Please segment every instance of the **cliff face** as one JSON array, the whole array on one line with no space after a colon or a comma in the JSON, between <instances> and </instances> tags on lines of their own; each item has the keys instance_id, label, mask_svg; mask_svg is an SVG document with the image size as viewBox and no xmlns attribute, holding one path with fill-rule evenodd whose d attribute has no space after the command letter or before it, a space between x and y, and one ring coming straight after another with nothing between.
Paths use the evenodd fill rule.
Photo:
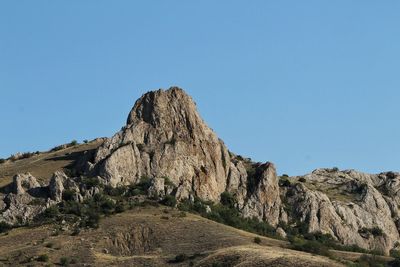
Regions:
<instances>
[{"instance_id":1,"label":"cliff face","mask_svg":"<svg viewBox=\"0 0 400 267\"><path fill-rule=\"evenodd\" d=\"M198 114L195 103L181 88L172 88L166 91L162 90L150 92L141 97L135 104L127 119L127 125L119 132L107 141L98 149L91 169L111 185L137 183L143 177L160 178L167 177L174 185L173 191L178 200L197 198L218 202L221 194L225 191L233 192L239 201L239 206L246 216L255 216L261 219L267 219L277 225L280 211L280 201L278 183L274 166L270 163L262 165L261 170L257 177L253 177L254 185L250 188L246 169L243 162L230 153L224 144L204 122Z\"/></svg>"},{"instance_id":2,"label":"cliff face","mask_svg":"<svg viewBox=\"0 0 400 267\"><path fill-rule=\"evenodd\" d=\"M391 248L398 248L399 234L399 190L400 174L391 172L374 175L361 173L353 170L340 171L336 169L319 169L303 177L292 177L290 185L282 190L282 196L292 211L290 217L292 221L296 220L307 224L309 232L318 232L329 233L344 244L350 245L355 244L366 249L376 249L388 253Z\"/></svg>"},{"instance_id":3,"label":"cliff face","mask_svg":"<svg viewBox=\"0 0 400 267\"><path fill-rule=\"evenodd\" d=\"M307 231L327 233L346 245L355 244L366 249L376 249L387 252L398 245L399 233L399 175L392 173L370 175L352 171L341 172L337 170L321 169L303 177L288 177L285 184L276 174L274 165L270 163L256 164L230 153L224 144L199 116L194 101L179 87L147 93L136 102L128 117L126 126L98 149L91 170L102 178L104 182L113 185L136 183L144 176L159 180L167 176L174 186L167 191L174 194L178 200L200 198L218 202L222 192L227 191L236 196L238 208L245 217L254 217L269 222L272 226L285 225L292 227L307 226ZM157 191L163 191L164 185L158 182Z\"/></svg>"},{"instance_id":4,"label":"cliff face","mask_svg":"<svg viewBox=\"0 0 400 267\"><path fill-rule=\"evenodd\" d=\"M137 184L143 177L152 178L148 194L153 197L162 197L167 194L173 195L180 201L187 199L192 200L196 197L218 203L222 192L228 191L237 199L237 207L244 217L255 217L279 228L278 232L285 236L282 228L289 229L301 228L307 232L320 232L329 234L342 243L348 245L355 244L366 249L377 249L388 253L390 249L398 248L400 221L399 207L400 203L400 174L391 172L375 175L365 174L351 170L347 171L340 171L336 169L319 169L308 175L295 177L278 177L273 163L255 163L229 152L224 144L201 118L192 99L182 89L173 88L146 93L136 102L128 117L126 125L112 137L104 141L86 167L86 175L98 177L101 182L115 187L120 185ZM76 191L74 198L78 202L97 193L100 188L87 188L81 182L81 177L67 177L63 172L56 172L48 185L41 187L34 177L28 174L16 176L10 190L0 196L0 220L13 224L26 222L49 206L61 201L65 189ZM43 203L39 205L35 198L43 198Z\"/></svg>"}]
</instances>

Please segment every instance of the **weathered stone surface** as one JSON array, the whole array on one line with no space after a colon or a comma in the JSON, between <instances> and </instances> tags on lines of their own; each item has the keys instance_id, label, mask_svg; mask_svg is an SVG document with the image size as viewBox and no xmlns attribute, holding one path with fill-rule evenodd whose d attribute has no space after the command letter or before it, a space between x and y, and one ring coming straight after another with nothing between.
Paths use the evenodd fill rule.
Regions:
<instances>
[{"instance_id":1,"label":"weathered stone surface","mask_svg":"<svg viewBox=\"0 0 400 267\"><path fill-rule=\"evenodd\" d=\"M45 205L40 205L34 204L33 206L32 202L35 198L28 194L14 194L12 193L7 196L5 200L7 207L5 211L0 215L0 220L12 225L22 225L28 222L35 216L40 213L46 208Z\"/></svg>"},{"instance_id":2,"label":"weathered stone surface","mask_svg":"<svg viewBox=\"0 0 400 267\"><path fill-rule=\"evenodd\" d=\"M152 178L151 184L148 190L148 193L149 197L157 199L159 199L165 196L165 179L163 178L154 178L153 180Z\"/></svg>"},{"instance_id":3,"label":"weathered stone surface","mask_svg":"<svg viewBox=\"0 0 400 267\"><path fill-rule=\"evenodd\" d=\"M95 157L100 176L104 177L112 185L135 183L143 176L154 177L169 177L174 184L179 185L180 197L186 197L190 194L195 194L205 200L218 200L220 195L226 189L227 177L231 166L229 152L223 143L198 115L195 104L191 98L182 90L178 88L172 88L166 91L162 90L147 93L137 101L129 115L126 126L112 138L107 140L98 150Z\"/></svg>"},{"instance_id":4,"label":"weathered stone surface","mask_svg":"<svg viewBox=\"0 0 400 267\"><path fill-rule=\"evenodd\" d=\"M399 218L397 206L398 198L396 188L400 177L391 173L384 173L377 175L371 175L353 171L339 171L331 169L319 169L308 175L304 176L305 182L296 184L292 187L290 196L286 195L287 202L293 206L295 212L291 214L292 218L307 223L309 232L317 232L328 233L346 245L355 244L366 249L375 249L388 253L399 239L399 229L396 224ZM380 229L376 235L372 234L372 229Z\"/></svg>"},{"instance_id":5,"label":"weathered stone surface","mask_svg":"<svg viewBox=\"0 0 400 267\"><path fill-rule=\"evenodd\" d=\"M64 185L65 181L69 178L63 172L59 171L55 172L57 173L54 173L49 183L49 190L51 199L55 201L60 202L62 199L62 193L64 190Z\"/></svg>"},{"instance_id":6,"label":"weathered stone surface","mask_svg":"<svg viewBox=\"0 0 400 267\"><path fill-rule=\"evenodd\" d=\"M276 226L279 222L281 206L280 191L278 183L278 179L276 173L275 166L271 163L267 163L260 166L262 172L260 178L254 181L254 185L247 201L242 211L244 216L250 218L255 217L261 220L268 221L271 225Z\"/></svg>"},{"instance_id":7,"label":"weathered stone surface","mask_svg":"<svg viewBox=\"0 0 400 267\"><path fill-rule=\"evenodd\" d=\"M302 231L327 233L342 243L348 245L355 244L363 248L380 250L386 253L396 246L399 239L400 221L400 173L389 172L373 175L350 170L342 171L335 169L320 169L301 177L290 177L280 180L272 163L253 163L249 160L230 153L224 144L204 122L198 113L194 101L179 87L146 93L136 102L128 117L126 125L111 138L106 139L94 154L88 152L76 165L81 169L88 169L86 174L112 186L136 184L143 178L150 178L151 183L148 193L149 197L161 199L167 194L172 194L180 201L187 199L193 202L196 197L215 202L220 201L221 193L226 191L236 198L236 206L243 216L263 220L277 228L277 233L282 237L286 236L285 227L301 227ZM9 194L0 196L0 220L15 224L28 221L45 208L62 200L63 191L67 189L75 192L74 200L80 202L101 192L101 188L86 186L80 178L69 178L62 172L56 172L45 191L31 174L16 175ZM37 197L41 197L48 190L49 198L39 205L32 204ZM128 236L117 240L136 239ZM124 248L128 251L137 248Z\"/></svg>"},{"instance_id":8,"label":"weathered stone surface","mask_svg":"<svg viewBox=\"0 0 400 267\"><path fill-rule=\"evenodd\" d=\"M18 174L14 176L12 190L14 194L23 194L28 191L40 187L40 185L37 181L35 177L33 177L30 173L26 173L24 174Z\"/></svg>"}]
</instances>

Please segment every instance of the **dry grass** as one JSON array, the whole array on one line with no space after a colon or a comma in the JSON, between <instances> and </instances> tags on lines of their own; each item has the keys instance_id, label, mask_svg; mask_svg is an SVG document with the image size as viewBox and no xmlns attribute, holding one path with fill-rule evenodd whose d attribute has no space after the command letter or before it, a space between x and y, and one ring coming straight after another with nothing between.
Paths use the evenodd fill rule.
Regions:
<instances>
[{"instance_id":1,"label":"dry grass","mask_svg":"<svg viewBox=\"0 0 400 267\"><path fill-rule=\"evenodd\" d=\"M97 148L102 142L100 139L86 144L82 144L53 152L44 152L26 159L18 160L14 162L7 162L3 164L0 164L0 187L5 186L11 182L12 178L15 174L29 172L41 182L46 183L54 172L72 165L78 159L82 156L85 151L89 151Z\"/></svg>"},{"instance_id":2,"label":"dry grass","mask_svg":"<svg viewBox=\"0 0 400 267\"><path fill-rule=\"evenodd\" d=\"M93 266L188 266L191 261L196 266L211 266L214 261L235 259L240 266L258 266L248 264L253 263L275 266L340 266L333 261L323 257L287 249L287 242L261 237L262 242L259 246L253 242L256 235L217 223L192 214L182 217L177 210L170 210L166 213L164 207L142 207L103 219L99 228L85 230L75 237L71 235L72 230L61 231L59 235L54 236L54 229L58 229L60 225L50 225L34 228L21 228L12 230L8 235L0 234L0 265L15 266L26 264L37 265L43 264L36 261L36 256L44 254L49 256L48 264L58 264L61 257L65 257L76 260L77 265L89 264ZM187 258L183 263L170 263L178 254L185 254Z\"/></svg>"}]
</instances>

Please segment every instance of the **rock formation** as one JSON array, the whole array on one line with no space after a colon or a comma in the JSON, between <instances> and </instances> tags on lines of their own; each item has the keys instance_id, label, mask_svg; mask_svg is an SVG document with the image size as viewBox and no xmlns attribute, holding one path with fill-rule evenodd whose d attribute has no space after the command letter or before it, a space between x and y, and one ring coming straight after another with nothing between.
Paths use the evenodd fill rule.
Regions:
<instances>
[{"instance_id":1,"label":"rock formation","mask_svg":"<svg viewBox=\"0 0 400 267\"><path fill-rule=\"evenodd\" d=\"M129 114L126 125L112 137L105 140L94 154L87 155L79 161L80 168L86 166L85 174L103 183L114 187L139 183L144 178L149 179L148 196L154 199L161 199L166 195L174 195L178 201L191 200L198 198L209 201L218 202L222 193L227 191L235 197L237 208L244 217L255 218L265 221L277 228L277 233L282 237L286 237L286 230L301 228L302 231L327 233L345 245L354 244L366 249L377 249L386 253L399 245L400 213L400 174L391 172L371 175L353 171L340 171L336 169L320 169L301 177L278 177L273 163L255 163L229 152L226 146L204 122L198 113L194 101L181 89L175 87L168 90L160 90L147 93L138 100ZM26 222L50 205L60 202L66 190L73 193L73 199L80 202L100 191L99 187L87 187L82 177L69 177L62 172L56 172L47 186L41 186L31 174L16 175L9 193L0 197L0 221L15 224ZM43 202L39 205L35 198L42 198Z\"/></svg>"},{"instance_id":2,"label":"rock formation","mask_svg":"<svg viewBox=\"0 0 400 267\"><path fill-rule=\"evenodd\" d=\"M253 177L254 182L254 188L248 188L247 172L243 163L230 153L224 144L204 122L198 114L195 103L182 89L172 88L166 91L162 90L147 93L136 102L128 117L126 126L110 139L106 140L96 153L92 168L93 172L103 178L104 182L113 186L136 183L143 177L150 177L156 179L167 177L175 186L175 195L178 200L189 199L195 196L205 200L218 201L222 192L227 191L235 194L239 203L239 208L244 209L244 215L269 220L272 224L277 225L280 211L280 201L278 183L274 166L270 164L265 164L265 170L257 177Z\"/></svg>"}]
</instances>

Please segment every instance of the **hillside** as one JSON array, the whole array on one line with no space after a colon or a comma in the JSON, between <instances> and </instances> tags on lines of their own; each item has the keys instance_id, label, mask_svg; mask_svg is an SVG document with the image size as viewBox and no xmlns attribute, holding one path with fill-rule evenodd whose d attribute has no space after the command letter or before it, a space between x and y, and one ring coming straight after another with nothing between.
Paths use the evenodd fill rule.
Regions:
<instances>
[{"instance_id":1,"label":"hillside","mask_svg":"<svg viewBox=\"0 0 400 267\"><path fill-rule=\"evenodd\" d=\"M213 222L198 216L189 213L184 217L179 211L164 207L140 207L126 212L108 217L103 219L98 229L92 230L84 230L75 236L71 235L73 229L60 225L47 225L35 228L18 228L0 236L0 262L5 265L26 264L37 266L60 263L61 258L65 258L77 265L96 266L188 266L191 261L196 266L214 266L213 263L227 263L219 266L232 266L242 264L239 266L264 266L271 264L278 266L329 266L340 266L339 264L326 258L292 250L286 249L286 242L260 237L262 241L260 245L253 243L255 235ZM181 254L187 255L187 259L177 263L173 262L176 256ZM43 263L36 259L41 255L47 255L49 259Z\"/></svg>"},{"instance_id":2,"label":"hillside","mask_svg":"<svg viewBox=\"0 0 400 267\"><path fill-rule=\"evenodd\" d=\"M181 88L173 88L148 92L138 99L129 114L126 125L111 138L97 139L80 145L75 142L57 147L47 152L18 154L0 164L0 232L6 232L1 237L5 245L2 250L5 265L29 260L38 264L37 260L56 263L63 256L96 266L123 265L163 266L170 263L185 266L192 261L195 266L335 266L340 262L372 265L376 263L396 267L400 260L382 256L367 256L363 254L400 255L399 231L400 227L400 174L393 172L370 174L334 168L319 169L307 175L292 177L277 175L275 166L272 162L257 163L231 152L199 115L194 101ZM47 243L47 238L59 243L59 249L50 249L47 254L39 244ZM297 250L323 255L317 257ZM254 233L265 237L255 239ZM222 224L248 231L240 231Z\"/></svg>"}]
</instances>

